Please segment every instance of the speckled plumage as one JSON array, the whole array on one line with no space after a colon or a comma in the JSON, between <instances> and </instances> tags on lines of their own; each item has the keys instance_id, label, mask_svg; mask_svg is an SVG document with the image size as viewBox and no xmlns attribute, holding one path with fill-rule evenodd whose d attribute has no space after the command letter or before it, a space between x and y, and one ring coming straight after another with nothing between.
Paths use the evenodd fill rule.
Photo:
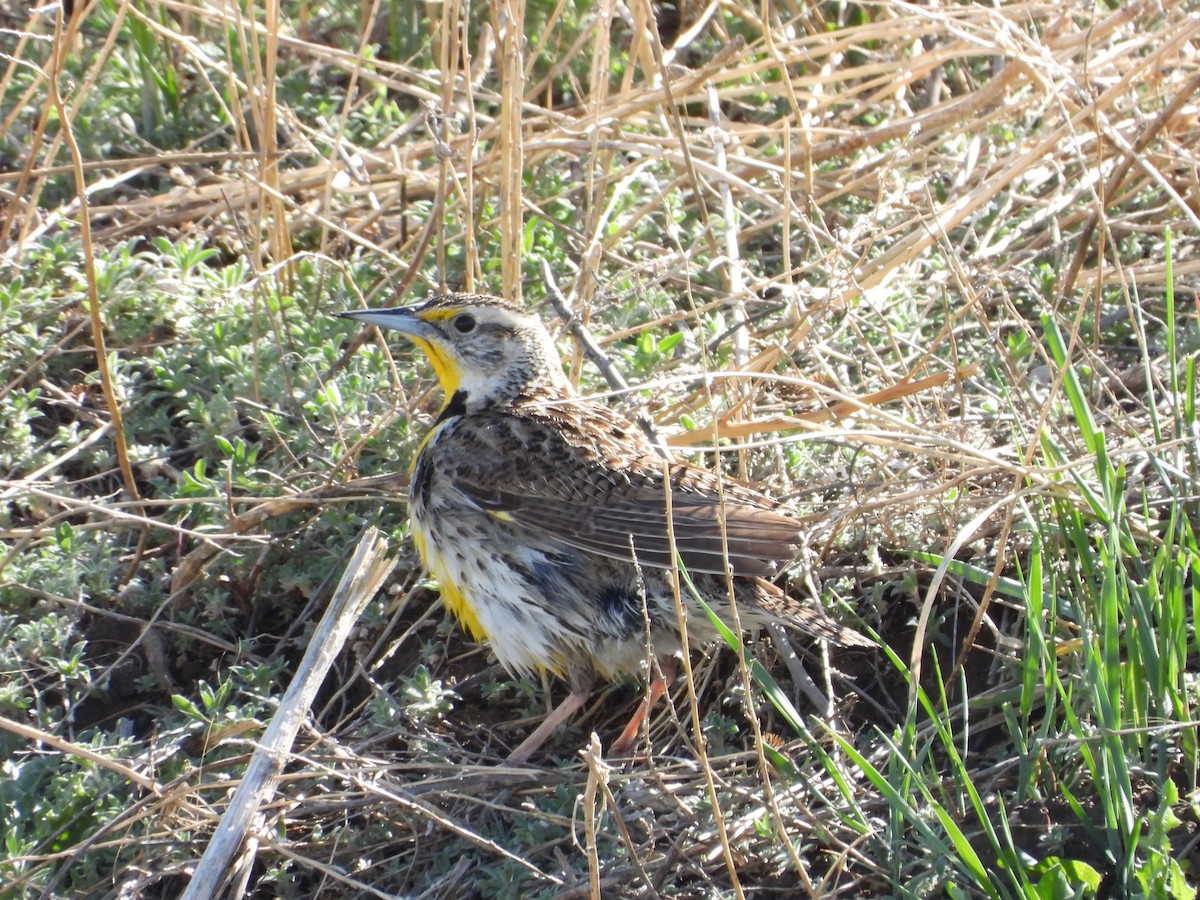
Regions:
<instances>
[{"instance_id":1,"label":"speckled plumage","mask_svg":"<svg viewBox=\"0 0 1200 900\"><path fill-rule=\"evenodd\" d=\"M681 652L679 629L668 573L673 554L667 526L666 482L669 477L674 546L702 596L720 615L729 611L728 565L743 626L774 619L837 643L860 644L864 639L787 596L768 580L791 561L801 525L763 494L690 464L664 461L637 427L603 405L579 398L565 376L552 341L537 318L499 299L480 295L451 294L432 297L418 306L347 316L404 332L429 356L447 394L447 403L413 464L410 492L413 531L421 556L440 583L448 606L477 639L489 641L502 665L516 674L548 670L571 681L573 697L586 696L595 674L605 677L642 670L647 657L647 621L654 654L665 658ZM709 619L684 591L690 641L702 643L716 637Z\"/></svg>"}]
</instances>

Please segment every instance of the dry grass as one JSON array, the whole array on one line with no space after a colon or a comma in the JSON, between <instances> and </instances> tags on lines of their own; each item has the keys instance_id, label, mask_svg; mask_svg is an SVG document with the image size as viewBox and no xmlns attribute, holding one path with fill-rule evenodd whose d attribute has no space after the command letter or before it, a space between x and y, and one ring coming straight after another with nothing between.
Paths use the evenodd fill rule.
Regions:
<instances>
[{"instance_id":1,"label":"dry grass","mask_svg":"<svg viewBox=\"0 0 1200 900\"><path fill-rule=\"evenodd\" d=\"M372 3L351 23L343 10L160 0L73 20L84 34L81 54L39 14L13 27L0 83L0 150L23 163L0 175L0 265L19 275L26 254L65 228L82 240L77 260L90 291L38 359L136 357L150 346L104 345L116 328L96 263L122 239L198 241L248 263L253 277L215 302L197 299L186 327L203 330L222 304L252 305L264 340L299 356L302 337L270 299L301 283L304 262L322 273L319 313L366 301L390 306L442 284L542 299L539 261L549 259L574 312L621 365L644 336L687 335L613 402L649 415L674 442L712 463L718 443L731 470L790 500L813 524L798 588L851 606L911 668L911 686L882 653L831 660L807 650L808 669L842 700L776 757L758 730L788 728L768 706L744 699L744 674L728 652L697 661L695 685L708 748L698 747L685 690L650 725L652 757L611 769L584 734L610 735L635 698L623 687L602 694L542 768L514 770L496 762L531 726L505 723L531 709L527 687L494 693L486 655L444 624L413 564L352 640L289 757L277 790L229 883L256 896L820 896L944 890L949 877L937 858L889 857L884 841L896 806L853 766L836 734L885 767L888 735L918 709L914 684L946 684L956 714L975 702L974 740L1004 742L1002 694L1020 682L1021 616L996 588L1029 553L1031 497L1086 511L1087 492L1074 480L1096 457L1063 404L1066 374L1049 355L1038 316L1058 323L1089 385L1111 456L1130 464L1187 436L1153 432L1146 382L1163 379L1163 354L1114 348L1104 323L1155 319L1166 284L1162 236L1175 234L1174 280L1182 310L1198 286L1197 17L1182 3L1129 2L1109 11L1035 0L998 6L880 2L833 21L833 5L721 2L687 12L677 34L656 27L649 0L593 8L496 0L485 17L461 4L426 5L425 55L408 64L372 54L390 10ZM62 598L1 571L11 608L64 613L84 632L108 621L122 636L94 677L98 685L132 658L158 683L128 704L152 713L234 663L293 666L323 585L264 598L255 591L263 570L293 564L275 551L333 515L360 522L403 493L403 477L349 478L385 472L371 446L429 415L433 385L392 370L400 401L328 420L301 401L345 380L357 357L339 349L290 394L231 398L265 444L287 450L291 435L319 435L315 448L277 466L270 489L148 496L146 469L118 414L138 385L101 367L85 382L104 397L77 414L77 439L34 471L12 471L0 487L10 511L0 538L5 569L52 543L59 524L112 533L109 590ZM51 896L101 856L88 896L176 896L222 815L269 709L164 740L143 723L126 749L103 760L129 804L76 841L23 855L3 896ZM126 20L139 23L221 126L170 152L89 144L98 96L127 71ZM3 726L39 752L98 762L68 716L52 731L8 712ZM298 72L342 102L319 121L281 101L280 71ZM1014 771L977 743L970 776L981 795L1004 792ZM987 585L905 554L914 548L967 560L994 578ZM128 590L165 572L171 582L152 612L123 603ZM38 372L4 371L0 394L64 388ZM365 126L384 95L409 114L389 129ZM764 641L758 648L784 683L805 677ZM563 337L585 389L603 390L581 351ZM115 459L81 473L80 447L113 447ZM376 260L375 281L352 284L360 258ZM1151 541L1155 523L1133 508L1134 530ZM1051 466L1038 436L1049 434L1064 456ZM182 327L157 340L194 341ZM104 721L129 713L114 699ZM63 192L69 173L87 190Z\"/></svg>"}]
</instances>

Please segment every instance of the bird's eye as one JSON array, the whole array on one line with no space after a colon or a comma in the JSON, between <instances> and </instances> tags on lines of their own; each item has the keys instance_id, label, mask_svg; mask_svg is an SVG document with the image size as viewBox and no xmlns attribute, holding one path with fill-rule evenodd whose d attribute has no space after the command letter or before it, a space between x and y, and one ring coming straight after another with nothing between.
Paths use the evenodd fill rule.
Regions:
<instances>
[{"instance_id":1,"label":"bird's eye","mask_svg":"<svg viewBox=\"0 0 1200 900\"><path fill-rule=\"evenodd\" d=\"M474 330L476 326L476 320L474 316L469 314L461 314L453 319L452 324L459 332L466 334Z\"/></svg>"}]
</instances>

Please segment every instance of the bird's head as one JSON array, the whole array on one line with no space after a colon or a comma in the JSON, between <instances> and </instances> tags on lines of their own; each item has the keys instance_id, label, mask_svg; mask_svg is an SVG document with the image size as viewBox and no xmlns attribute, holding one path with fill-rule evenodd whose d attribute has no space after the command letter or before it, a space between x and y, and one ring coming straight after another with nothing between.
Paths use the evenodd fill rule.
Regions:
<instances>
[{"instance_id":1,"label":"bird's head","mask_svg":"<svg viewBox=\"0 0 1200 900\"><path fill-rule=\"evenodd\" d=\"M340 316L402 332L428 356L448 400L471 410L529 399L559 399L571 396L574 391L565 375L554 344L539 318L508 302L492 296L454 293L431 296L420 304L389 309L346 312Z\"/></svg>"}]
</instances>

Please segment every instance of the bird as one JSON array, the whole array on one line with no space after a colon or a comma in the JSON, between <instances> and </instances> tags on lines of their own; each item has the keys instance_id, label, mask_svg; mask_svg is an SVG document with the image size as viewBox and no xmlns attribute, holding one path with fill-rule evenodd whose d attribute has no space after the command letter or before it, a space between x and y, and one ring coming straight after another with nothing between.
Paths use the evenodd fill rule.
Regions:
<instances>
[{"instance_id":1,"label":"bird","mask_svg":"<svg viewBox=\"0 0 1200 900\"><path fill-rule=\"evenodd\" d=\"M671 577L681 563L701 596L727 622L731 590L744 628L776 621L840 646L869 646L862 635L787 594L772 581L793 561L802 524L770 497L731 478L684 461L665 459L642 429L606 405L580 396L567 376L554 341L538 316L496 296L467 293L436 293L413 305L340 313L342 317L400 332L427 357L446 397L411 465L408 496L412 535L422 561L439 584L443 602L475 640L488 643L502 666L514 677L548 673L568 681L569 694L507 758L525 763L546 739L586 703L596 682L629 673L647 673L651 683L641 706L609 750L614 757L626 754L637 740L641 724L673 680L684 647ZM708 617L684 589L687 644L708 644L719 635Z\"/></svg>"}]
</instances>

